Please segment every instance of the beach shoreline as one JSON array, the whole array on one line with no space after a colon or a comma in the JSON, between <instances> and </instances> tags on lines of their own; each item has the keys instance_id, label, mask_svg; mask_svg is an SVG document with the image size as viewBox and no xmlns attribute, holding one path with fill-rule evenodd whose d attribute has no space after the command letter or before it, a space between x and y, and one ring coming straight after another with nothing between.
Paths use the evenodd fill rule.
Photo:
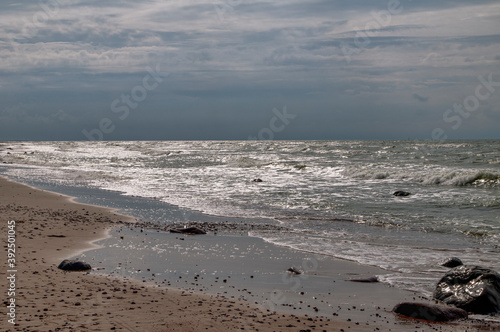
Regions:
<instances>
[{"instance_id":1,"label":"beach shoreline","mask_svg":"<svg viewBox=\"0 0 500 332\"><path fill-rule=\"evenodd\" d=\"M16 234L18 279L16 283L16 325L8 324L4 316L2 324L9 331L48 331L57 329L85 331L127 330L168 331L178 330L187 331L237 329L267 331L286 331L313 330L339 331L348 329L352 331L395 330L413 330L417 327L432 330L432 324L402 319L381 308L379 316L372 316L369 310L361 312L356 317L365 320L337 318L330 313L320 312L318 316L306 316L280 312L262 311L251 301L223 296L202 294L187 287L159 287L153 282L93 273L66 273L55 268L62 259L89 253L89 250L97 248L95 242L102 242L116 237L117 225L124 225L134 221L131 217L121 215L111 209L77 203L66 196L37 189L0 177L0 206L4 226L10 219L16 222ZM438 325L440 329L453 331L459 325L467 326L473 330L487 330L487 324L462 322ZM353 296L350 302L342 305L359 306L367 299ZM352 283L339 283L341 289ZM234 243L235 239L225 238L228 243ZM398 300L398 296L394 296L389 302ZM387 287L386 294L394 293ZM3 279L5 272L5 268L0 274ZM134 234L142 233L136 229Z\"/></svg>"}]
</instances>

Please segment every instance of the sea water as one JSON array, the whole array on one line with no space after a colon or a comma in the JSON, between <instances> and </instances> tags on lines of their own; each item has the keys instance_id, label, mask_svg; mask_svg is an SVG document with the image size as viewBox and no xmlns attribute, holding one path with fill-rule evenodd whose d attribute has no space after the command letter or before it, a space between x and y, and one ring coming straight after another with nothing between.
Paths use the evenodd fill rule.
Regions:
<instances>
[{"instance_id":1,"label":"sea water","mask_svg":"<svg viewBox=\"0 0 500 332\"><path fill-rule=\"evenodd\" d=\"M430 295L435 283L446 269L439 266L440 262L449 256L457 256L467 264L477 264L500 271L500 140L473 140L465 141L172 141L72 142L4 142L0 154L4 175L23 182L42 182L59 185L116 191L128 196L151 198L181 207L189 220L189 211L200 211L206 214L231 217L267 219L280 223L286 230L278 232L251 231L250 235L278 245L380 267L388 271L379 279L393 285ZM410 192L409 196L399 197L392 194L399 190Z\"/></svg>"}]
</instances>

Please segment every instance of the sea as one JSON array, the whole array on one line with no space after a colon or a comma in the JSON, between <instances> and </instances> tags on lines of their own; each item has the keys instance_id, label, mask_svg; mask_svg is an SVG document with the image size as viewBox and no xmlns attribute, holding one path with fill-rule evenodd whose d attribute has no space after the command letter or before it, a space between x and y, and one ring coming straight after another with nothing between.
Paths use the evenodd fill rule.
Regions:
<instances>
[{"instance_id":1,"label":"sea","mask_svg":"<svg viewBox=\"0 0 500 332\"><path fill-rule=\"evenodd\" d=\"M5 142L0 145L0 173L20 182L110 191L129 197L149 198L182 209L189 220L189 211L231 218L267 220L284 228L278 232L252 231L248 234L280 246L378 267L388 271L378 279L393 286L431 295L435 284L446 269L439 264L448 257L458 257L466 264L480 265L500 271L500 140L394 141L107 141ZM395 191L406 191L409 196L394 196ZM158 215L156 222L163 222Z\"/></svg>"}]
</instances>

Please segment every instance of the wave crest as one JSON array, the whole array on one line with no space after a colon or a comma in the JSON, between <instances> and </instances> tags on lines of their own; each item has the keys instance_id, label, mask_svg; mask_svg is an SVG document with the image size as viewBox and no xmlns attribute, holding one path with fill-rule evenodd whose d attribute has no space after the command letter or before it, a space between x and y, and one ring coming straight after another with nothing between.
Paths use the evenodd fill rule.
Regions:
<instances>
[{"instance_id":1,"label":"wave crest","mask_svg":"<svg viewBox=\"0 0 500 332\"><path fill-rule=\"evenodd\" d=\"M460 187L465 186L500 187L500 172L489 170L475 170L431 171L394 170L372 169L363 169L347 168L343 173L344 176L356 179L369 180L389 180L406 181L420 183L426 185L443 185L456 186Z\"/></svg>"},{"instance_id":2,"label":"wave crest","mask_svg":"<svg viewBox=\"0 0 500 332\"><path fill-rule=\"evenodd\" d=\"M442 185L465 186L476 186L495 187L500 186L500 174L496 172L486 171L483 170L475 172L452 172L443 174L435 175L429 178L423 179L421 183L428 185Z\"/></svg>"}]
</instances>

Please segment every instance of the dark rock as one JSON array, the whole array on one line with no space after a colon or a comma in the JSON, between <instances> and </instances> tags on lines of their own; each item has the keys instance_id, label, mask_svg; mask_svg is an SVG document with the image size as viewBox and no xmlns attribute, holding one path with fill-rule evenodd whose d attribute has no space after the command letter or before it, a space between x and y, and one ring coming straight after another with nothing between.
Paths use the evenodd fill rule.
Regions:
<instances>
[{"instance_id":1,"label":"dark rock","mask_svg":"<svg viewBox=\"0 0 500 332\"><path fill-rule=\"evenodd\" d=\"M255 179L251 182L263 182L263 180L259 178Z\"/></svg>"},{"instance_id":2,"label":"dark rock","mask_svg":"<svg viewBox=\"0 0 500 332\"><path fill-rule=\"evenodd\" d=\"M190 235L205 234L207 233L203 230L196 227L188 227L186 228L182 228L170 229L170 232L173 233L178 233Z\"/></svg>"},{"instance_id":3,"label":"dark rock","mask_svg":"<svg viewBox=\"0 0 500 332\"><path fill-rule=\"evenodd\" d=\"M403 191L397 191L393 193L394 196L403 197L411 195L411 193Z\"/></svg>"},{"instance_id":4,"label":"dark rock","mask_svg":"<svg viewBox=\"0 0 500 332\"><path fill-rule=\"evenodd\" d=\"M428 304L422 303L400 303L394 307L392 311L398 314L411 318L419 319L429 321L440 322L444 322L451 321L459 319L467 319L468 315L466 311L462 309L441 305Z\"/></svg>"},{"instance_id":5,"label":"dark rock","mask_svg":"<svg viewBox=\"0 0 500 332\"><path fill-rule=\"evenodd\" d=\"M443 261L440 265L442 266L451 268L463 265L462 261L459 258L455 257L450 257Z\"/></svg>"},{"instance_id":6,"label":"dark rock","mask_svg":"<svg viewBox=\"0 0 500 332\"><path fill-rule=\"evenodd\" d=\"M477 266L472 266L462 265L449 270L438 283L433 294L434 298L476 314L491 314L500 312L500 274L493 270Z\"/></svg>"},{"instance_id":7,"label":"dark rock","mask_svg":"<svg viewBox=\"0 0 500 332\"><path fill-rule=\"evenodd\" d=\"M294 274L298 275L303 273L298 269L292 266L293 267L291 267L288 269L286 270L292 274Z\"/></svg>"},{"instance_id":8,"label":"dark rock","mask_svg":"<svg viewBox=\"0 0 500 332\"><path fill-rule=\"evenodd\" d=\"M369 283L374 283L379 282L378 278L375 276L373 276L373 277L357 279L349 279L348 281L354 282Z\"/></svg>"},{"instance_id":9,"label":"dark rock","mask_svg":"<svg viewBox=\"0 0 500 332\"><path fill-rule=\"evenodd\" d=\"M66 259L61 262L58 266L59 269L66 271L86 271L91 270L91 265L85 262L77 260L70 260Z\"/></svg>"}]
</instances>

